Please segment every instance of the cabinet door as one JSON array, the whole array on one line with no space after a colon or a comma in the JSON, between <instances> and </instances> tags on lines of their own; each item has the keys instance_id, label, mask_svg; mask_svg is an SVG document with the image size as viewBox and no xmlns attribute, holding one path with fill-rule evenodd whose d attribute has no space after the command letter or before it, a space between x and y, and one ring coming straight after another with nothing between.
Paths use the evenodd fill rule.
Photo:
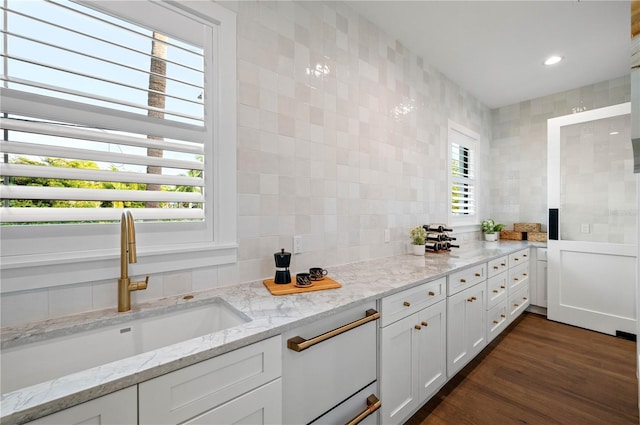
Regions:
<instances>
[{"instance_id":1,"label":"cabinet door","mask_svg":"<svg viewBox=\"0 0 640 425\"><path fill-rule=\"evenodd\" d=\"M137 423L137 396L136 385L118 391L61 411L41 418L28 423L30 425L56 425L60 424L77 425L95 424L114 425L129 425Z\"/></svg>"},{"instance_id":2,"label":"cabinet door","mask_svg":"<svg viewBox=\"0 0 640 425\"><path fill-rule=\"evenodd\" d=\"M447 301L447 374L449 378L453 376L477 354L486 345L485 326L485 299L486 285L481 283L449 297Z\"/></svg>"},{"instance_id":3,"label":"cabinet door","mask_svg":"<svg viewBox=\"0 0 640 425\"><path fill-rule=\"evenodd\" d=\"M547 261L538 260L536 263L537 268L536 279L536 283L535 302L533 302L534 298L534 293L531 294L532 304L543 307L547 307Z\"/></svg>"},{"instance_id":4,"label":"cabinet door","mask_svg":"<svg viewBox=\"0 0 640 425\"><path fill-rule=\"evenodd\" d=\"M382 403L381 412L381 423L386 425L400 423L419 406L420 395L414 377L418 376L419 368L417 361L419 353L419 341L417 337L418 330L414 327L419 323L418 312L381 329L381 341L380 358L381 366L380 375L381 399Z\"/></svg>"},{"instance_id":5,"label":"cabinet door","mask_svg":"<svg viewBox=\"0 0 640 425\"><path fill-rule=\"evenodd\" d=\"M419 339L419 378L417 382L419 386L421 404L437 391L447 381L446 366L446 303L443 301L423 310L419 314L419 326L422 328L416 334Z\"/></svg>"},{"instance_id":6,"label":"cabinet door","mask_svg":"<svg viewBox=\"0 0 640 425\"><path fill-rule=\"evenodd\" d=\"M185 425L238 424L250 424L254 425L275 424L282 424L282 406L281 399L282 383L280 378L265 385L236 398L184 423Z\"/></svg>"}]
</instances>

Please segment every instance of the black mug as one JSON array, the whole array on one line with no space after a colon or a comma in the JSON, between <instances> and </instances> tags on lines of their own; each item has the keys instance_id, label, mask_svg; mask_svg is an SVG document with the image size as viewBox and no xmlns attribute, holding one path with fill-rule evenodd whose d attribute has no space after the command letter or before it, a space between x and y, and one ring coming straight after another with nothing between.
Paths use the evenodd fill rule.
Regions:
<instances>
[{"instance_id":1,"label":"black mug","mask_svg":"<svg viewBox=\"0 0 640 425\"><path fill-rule=\"evenodd\" d=\"M311 285L312 281L310 280L312 280L309 273L300 273L296 274L296 284L299 286L307 286Z\"/></svg>"},{"instance_id":2,"label":"black mug","mask_svg":"<svg viewBox=\"0 0 640 425\"><path fill-rule=\"evenodd\" d=\"M309 272L311 279L312 280L321 280L328 274L327 270L320 267L309 268Z\"/></svg>"}]
</instances>

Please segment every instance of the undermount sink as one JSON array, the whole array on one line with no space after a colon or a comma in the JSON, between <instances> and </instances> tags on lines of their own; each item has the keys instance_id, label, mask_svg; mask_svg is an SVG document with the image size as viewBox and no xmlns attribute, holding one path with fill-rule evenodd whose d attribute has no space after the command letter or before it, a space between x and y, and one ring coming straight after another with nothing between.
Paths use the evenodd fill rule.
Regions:
<instances>
[{"instance_id":1,"label":"undermount sink","mask_svg":"<svg viewBox=\"0 0 640 425\"><path fill-rule=\"evenodd\" d=\"M2 394L105 364L233 327L247 322L251 319L218 297L203 304L182 304L156 314L72 334L3 349L1 366L2 378Z\"/></svg>"}]
</instances>

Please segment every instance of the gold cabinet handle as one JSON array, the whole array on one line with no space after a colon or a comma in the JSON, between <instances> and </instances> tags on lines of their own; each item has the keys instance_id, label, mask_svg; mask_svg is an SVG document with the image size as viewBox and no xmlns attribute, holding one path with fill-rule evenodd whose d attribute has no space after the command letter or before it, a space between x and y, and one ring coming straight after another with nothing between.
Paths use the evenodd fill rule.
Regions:
<instances>
[{"instance_id":1,"label":"gold cabinet handle","mask_svg":"<svg viewBox=\"0 0 640 425\"><path fill-rule=\"evenodd\" d=\"M476 278L477 277L480 277L481 275L481 273L475 273Z\"/></svg>"},{"instance_id":2,"label":"gold cabinet handle","mask_svg":"<svg viewBox=\"0 0 640 425\"><path fill-rule=\"evenodd\" d=\"M519 258L515 257L517 258L514 258L515 261L519 261Z\"/></svg>"},{"instance_id":3,"label":"gold cabinet handle","mask_svg":"<svg viewBox=\"0 0 640 425\"><path fill-rule=\"evenodd\" d=\"M428 326L428 322L424 321L423 322L422 320L421 325L426 327Z\"/></svg>"},{"instance_id":4,"label":"gold cabinet handle","mask_svg":"<svg viewBox=\"0 0 640 425\"><path fill-rule=\"evenodd\" d=\"M506 263L501 263L501 266L504 266L502 267L506 266Z\"/></svg>"},{"instance_id":5,"label":"gold cabinet handle","mask_svg":"<svg viewBox=\"0 0 640 425\"><path fill-rule=\"evenodd\" d=\"M523 276L527 276L527 273L523 273Z\"/></svg>"},{"instance_id":6,"label":"gold cabinet handle","mask_svg":"<svg viewBox=\"0 0 640 425\"><path fill-rule=\"evenodd\" d=\"M498 324L500 322L496 320L493 320L494 325L495 324Z\"/></svg>"},{"instance_id":7,"label":"gold cabinet handle","mask_svg":"<svg viewBox=\"0 0 640 425\"><path fill-rule=\"evenodd\" d=\"M518 307L519 305L520 304L514 303L514 307Z\"/></svg>"},{"instance_id":8,"label":"gold cabinet handle","mask_svg":"<svg viewBox=\"0 0 640 425\"><path fill-rule=\"evenodd\" d=\"M420 325L416 325L413 327L417 330L421 330L421 326Z\"/></svg>"},{"instance_id":9,"label":"gold cabinet handle","mask_svg":"<svg viewBox=\"0 0 640 425\"><path fill-rule=\"evenodd\" d=\"M523 297L523 300L527 300L527 297Z\"/></svg>"},{"instance_id":10,"label":"gold cabinet handle","mask_svg":"<svg viewBox=\"0 0 640 425\"><path fill-rule=\"evenodd\" d=\"M497 266L493 266L493 268L497 270L498 269L500 268Z\"/></svg>"},{"instance_id":11,"label":"gold cabinet handle","mask_svg":"<svg viewBox=\"0 0 640 425\"><path fill-rule=\"evenodd\" d=\"M527 254L523 254L523 257L527 257Z\"/></svg>"},{"instance_id":12,"label":"gold cabinet handle","mask_svg":"<svg viewBox=\"0 0 640 425\"><path fill-rule=\"evenodd\" d=\"M464 279L460 279L461 284L462 283L466 283L466 280Z\"/></svg>"},{"instance_id":13,"label":"gold cabinet handle","mask_svg":"<svg viewBox=\"0 0 640 425\"><path fill-rule=\"evenodd\" d=\"M514 281L518 281L519 279L516 277L514 277Z\"/></svg>"},{"instance_id":14,"label":"gold cabinet handle","mask_svg":"<svg viewBox=\"0 0 640 425\"><path fill-rule=\"evenodd\" d=\"M410 305L410 302L406 301L402 303L404 304L403 305L407 307L410 307L411 303Z\"/></svg>"},{"instance_id":15,"label":"gold cabinet handle","mask_svg":"<svg viewBox=\"0 0 640 425\"><path fill-rule=\"evenodd\" d=\"M430 296L435 296L435 293L433 291L429 291L428 294Z\"/></svg>"},{"instance_id":16,"label":"gold cabinet handle","mask_svg":"<svg viewBox=\"0 0 640 425\"><path fill-rule=\"evenodd\" d=\"M500 286L501 289L505 289L505 286L503 285Z\"/></svg>"},{"instance_id":17,"label":"gold cabinet handle","mask_svg":"<svg viewBox=\"0 0 640 425\"><path fill-rule=\"evenodd\" d=\"M474 296L472 296L471 299L475 301L477 298Z\"/></svg>"},{"instance_id":18,"label":"gold cabinet handle","mask_svg":"<svg viewBox=\"0 0 640 425\"><path fill-rule=\"evenodd\" d=\"M496 289L495 288L492 292L494 293L498 293L499 291Z\"/></svg>"},{"instance_id":19,"label":"gold cabinet handle","mask_svg":"<svg viewBox=\"0 0 640 425\"><path fill-rule=\"evenodd\" d=\"M377 410L381 407L381 403L379 399L375 395L371 394L367 399L367 408L355 417L349 421L346 425L356 425L358 424L371 414Z\"/></svg>"},{"instance_id":20,"label":"gold cabinet handle","mask_svg":"<svg viewBox=\"0 0 640 425\"><path fill-rule=\"evenodd\" d=\"M365 317L352 322L330 331L307 340L299 336L293 337L287 340L287 348L299 352L305 350L310 347L338 335L365 324L369 322L379 319L381 314L374 309L370 309L365 312Z\"/></svg>"},{"instance_id":21,"label":"gold cabinet handle","mask_svg":"<svg viewBox=\"0 0 640 425\"><path fill-rule=\"evenodd\" d=\"M505 318L507 316L505 314L501 314L500 316L501 318Z\"/></svg>"},{"instance_id":22,"label":"gold cabinet handle","mask_svg":"<svg viewBox=\"0 0 640 425\"><path fill-rule=\"evenodd\" d=\"M470 298L468 298L467 301L469 302L473 302L474 300L474 298L472 297Z\"/></svg>"}]
</instances>

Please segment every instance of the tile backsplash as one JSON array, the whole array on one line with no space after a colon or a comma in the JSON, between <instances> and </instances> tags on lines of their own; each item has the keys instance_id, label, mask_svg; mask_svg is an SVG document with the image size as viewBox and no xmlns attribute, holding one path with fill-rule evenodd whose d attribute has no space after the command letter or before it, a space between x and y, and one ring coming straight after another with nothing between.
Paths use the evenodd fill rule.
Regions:
<instances>
[{"instance_id":1,"label":"tile backsplash","mask_svg":"<svg viewBox=\"0 0 640 425\"><path fill-rule=\"evenodd\" d=\"M617 103L629 90L625 78L492 111L469 93L410 50L352 10L348 2L224 1L219 3L237 13L238 162L237 166L239 263L151 276L150 290L132 293L132 304L168 295L262 279L273 275L273 253L283 248L291 251L293 235L301 235L304 253L293 256L292 271L318 266L324 267L407 252L409 227L432 222L447 222L447 133L450 120L480 135L479 168L494 170L481 175L478 187L487 195L478 200L480 213L503 221L545 221L546 201L546 118L567 113L577 100L604 104ZM116 276L113 280L2 295L2 326L61 315L116 306ZM480 236L476 230L459 236L459 241ZM384 242L384 229L390 229L391 242Z\"/></svg>"}]
</instances>

